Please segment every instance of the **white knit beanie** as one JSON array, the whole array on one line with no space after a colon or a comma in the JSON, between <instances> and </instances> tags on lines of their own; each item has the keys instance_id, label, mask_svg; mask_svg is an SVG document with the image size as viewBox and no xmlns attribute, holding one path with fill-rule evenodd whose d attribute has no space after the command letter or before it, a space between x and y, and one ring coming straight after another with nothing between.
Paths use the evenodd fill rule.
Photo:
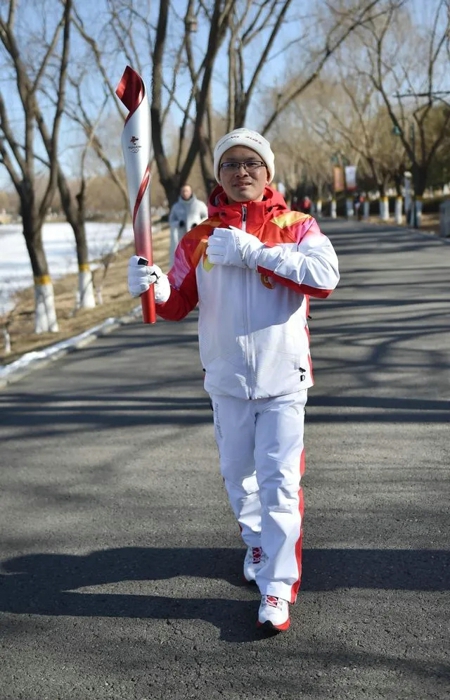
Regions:
<instances>
[{"instance_id":1,"label":"white knit beanie","mask_svg":"<svg viewBox=\"0 0 450 700\"><path fill-rule=\"evenodd\" d=\"M249 148L256 152L266 164L269 174L269 184L273 180L275 172L274 161L274 154L270 147L270 143L261 135L257 132L244 128L240 128L232 131L223 136L217 143L214 150L214 173L217 181L220 183L220 177L219 168L222 156L226 151L234 146L244 146Z\"/></svg>"}]
</instances>

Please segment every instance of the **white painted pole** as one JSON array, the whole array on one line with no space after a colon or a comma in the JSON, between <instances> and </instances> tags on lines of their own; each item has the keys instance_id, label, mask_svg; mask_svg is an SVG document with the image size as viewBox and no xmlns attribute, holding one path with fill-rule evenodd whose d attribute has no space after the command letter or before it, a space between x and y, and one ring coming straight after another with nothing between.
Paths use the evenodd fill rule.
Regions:
<instances>
[{"instance_id":1,"label":"white painted pole","mask_svg":"<svg viewBox=\"0 0 450 700\"><path fill-rule=\"evenodd\" d=\"M401 196L397 196L397 197L395 201L395 223L398 225L402 225L403 221L403 216L402 209L403 201Z\"/></svg>"},{"instance_id":2,"label":"white painted pole","mask_svg":"<svg viewBox=\"0 0 450 700\"><path fill-rule=\"evenodd\" d=\"M78 280L79 284L79 308L94 308L96 305L94 290L93 285L92 273L89 265L84 265L79 268Z\"/></svg>"},{"instance_id":3,"label":"white painted pole","mask_svg":"<svg viewBox=\"0 0 450 700\"><path fill-rule=\"evenodd\" d=\"M44 280L44 283L39 284L35 284L34 290L35 294L35 333L54 332L58 332L59 329L56 315L53 286L52 283Z\"/></svg>"}]
</instances>

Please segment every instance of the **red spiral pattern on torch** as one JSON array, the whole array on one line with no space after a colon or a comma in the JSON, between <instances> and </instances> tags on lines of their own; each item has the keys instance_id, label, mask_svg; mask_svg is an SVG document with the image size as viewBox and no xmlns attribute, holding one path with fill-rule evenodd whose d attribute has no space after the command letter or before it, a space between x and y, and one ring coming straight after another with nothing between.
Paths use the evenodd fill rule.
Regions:
<instances>
[{"instance_id":1,"label":"red spiral pattern on torch","mask_svg":"<svg viewBox=\"0 0 450 700\"><path fill-rule=\"evenodd\" d=\"M116 89L116 94L129 111L129 113L125 121L125 124L127 122L139 106L144 98L145 94L145 86L140 76L129 66L127 66Z\"/></svg>"},{"instance_id":2,"label":"red spiral pattern on torch","mask_svg":"<svg viewBox=\"0 0 450 700\"><path fill-rule=\"evenodd\" d=\"M138 191L134 207L133 214L133 223L134 225L138 212L139 208L148 186L150 178L150 171L148 166L143 178Z\"/></svg>"}]
</instances>

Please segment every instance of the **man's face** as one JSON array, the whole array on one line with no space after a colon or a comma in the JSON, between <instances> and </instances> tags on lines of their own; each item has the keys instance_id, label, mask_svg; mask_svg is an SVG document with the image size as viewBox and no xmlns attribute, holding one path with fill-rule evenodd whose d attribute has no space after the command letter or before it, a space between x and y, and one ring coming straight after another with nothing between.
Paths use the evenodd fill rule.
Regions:
<instances>
[{"instance_id":1,"label":"man's face","mask_svg":"<svg viewBox=\"0 0 450 700\"><path fill-rule=\"evenodd\" d=\"M186 185L182 187L180 191L181 197L185 200L191 199L190 198L192 194L192 189L190 186Z\"/></svg>"},{"instance_id":2,"label":"man's face","mask_svg":"<svg viewBox=\"0 0 450 700\"><path fill-rule=\"evenodd\" d=\"M249 148L244 146L233 146L224 153L221 159L219 171L220 175L220 182L230 202L262 201L265 188L268 183L268 171L260 156L256 152ZM237 170L232 168L222 167L227 163L239 163L249 163L247 170L242 164ZM254 166L258 163L258 167Z\"/></svg>"}]
</instances>

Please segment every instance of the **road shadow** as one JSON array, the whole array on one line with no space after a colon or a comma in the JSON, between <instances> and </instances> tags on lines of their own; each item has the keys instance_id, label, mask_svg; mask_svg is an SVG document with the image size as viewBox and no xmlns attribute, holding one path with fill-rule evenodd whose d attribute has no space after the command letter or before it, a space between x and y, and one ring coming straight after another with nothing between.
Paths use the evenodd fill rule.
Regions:
<instances>
[{"instance_id":1,"label":"road shadow","mask_svg":"<svg viewBox=\"0 0 450 700\"><path fill-rule=\"evenodd\" d=\"M57 554L31 554L3 561L0 579L0 611L17 614L32 615L130 618L175 620L204 620L219 629L221 639L230 642L252 641L261 637L254 626L259 601L256 588L254 602L235 598L181 598L170 596L76 591L82 588L132 581L154 581L184 576L208 579L221 579L237 587L243 586L241 575L243 549L219 548L122 548L96 551L84 556ZM411 591L445 591L450 589L450 552L442 550L402 550L321 549L304 551L304 566L303 591L330 591L342 588L356 588Z\"/></svg>"},{"instance_id":2,"label":"road shadow","mask_svg":"<svg viewBox=\"0 0 450 700\"><path fill-rule=\"evenodd\" d=\"M353 396L327 396L315 395L312 391L308 399L306 415L309 423L332 423L337 424L350 422L354 424L369 423L377 424L382 423L391 424L396 422L403 423L416 423L421 425L425 423L448 424L450 420L450 401L444 400L432 400L424 398L380 397L370 395L357 397ZM355 412L349 413L353 409L358 409L359 412ZM315 414L314 409L320 409L319 413Z\"/></svg>"}]
</instances>

